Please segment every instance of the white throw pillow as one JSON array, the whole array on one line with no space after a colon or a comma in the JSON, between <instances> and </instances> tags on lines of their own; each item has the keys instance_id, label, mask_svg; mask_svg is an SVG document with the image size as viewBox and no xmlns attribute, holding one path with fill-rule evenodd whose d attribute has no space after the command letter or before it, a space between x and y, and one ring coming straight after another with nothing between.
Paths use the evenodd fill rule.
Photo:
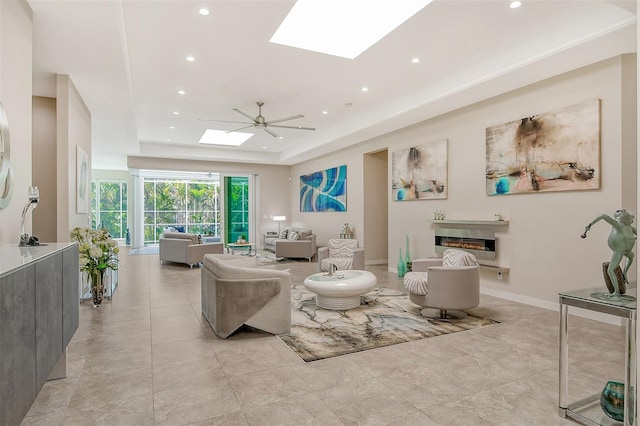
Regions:
<instances>
[{"instance_id":1,"label":"white throw pillow","mask_svg":"<svg viewBox=\"0 0 640 426\"><path fill-rule=\"evenodd\" d=\"M476 258L473 254L464 251L452 249L447 249L443 254L443 260L442 265L446 267L459 266L474 266L478 265Z\"/></svg>"},{"instance_id":2,"label":"white throw pillow","mask_svg":"<svg viewBox=\"0 0 640 426\"><path fill-rule=\"evenodd\" d=\"M417 295L425 296L428 295L428 272L408 272L404 277L403 282L404 286L408 289L410 293Z\"/></svg>"}]
</instances>

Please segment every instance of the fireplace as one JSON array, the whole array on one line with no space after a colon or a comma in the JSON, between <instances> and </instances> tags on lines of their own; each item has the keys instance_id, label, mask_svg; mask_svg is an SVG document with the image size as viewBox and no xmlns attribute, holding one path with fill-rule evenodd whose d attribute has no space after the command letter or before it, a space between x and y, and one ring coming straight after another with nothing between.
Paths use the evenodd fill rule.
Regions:
<instances>
[{"instance_id":1,"label":"fireplace","mask_svg":"<svg viewBox=\"0 0 640 426\"><path fill-rule=\"evenodd\" d=\"M494 260L496 257L496 243L495 234L493 231L473 229L460 229L438 228L435 234L435 252L441 254L448 248L453 248L467 251L475 255L479 259Z\"/></svg>"}]
</instances>

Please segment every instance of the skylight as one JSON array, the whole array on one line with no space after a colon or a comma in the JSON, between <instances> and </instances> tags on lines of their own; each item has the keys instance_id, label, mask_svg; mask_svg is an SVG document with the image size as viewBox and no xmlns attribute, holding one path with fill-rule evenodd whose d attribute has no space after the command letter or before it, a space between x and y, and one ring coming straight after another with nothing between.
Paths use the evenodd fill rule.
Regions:
<instances>
[{"instance_id":1,"label":"skylight","mask_svg":"<svg viewBox=\"0 0 640 426\"><path fill-rule=\"evenodd\" d=\"M207 129L199 141L199 143L204 144L234 146L240 146L254 134L243 132L230 132L218 130Z\"/></svg>"},{"instance_id":2,"label":"skylight","mask_svg":"<svg viewBox=\"0 0 640 426\"><path fill-rule=\"evenodd\" d=\"M351 59L355 58L430 3L431 0L298 0L295 4L270 41L279 44Z\"/></svg>"}]
</instances>

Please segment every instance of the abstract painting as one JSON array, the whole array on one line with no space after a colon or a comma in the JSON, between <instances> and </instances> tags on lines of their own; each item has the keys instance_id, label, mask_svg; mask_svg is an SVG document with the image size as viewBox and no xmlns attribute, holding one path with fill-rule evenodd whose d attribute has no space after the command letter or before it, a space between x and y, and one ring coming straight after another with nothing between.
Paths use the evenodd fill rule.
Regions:
<instances>
[{"instance_id":1,"label":"abstract painting","mask_svg":"<svg viewBox=\"0 0 640 426\"><path fill-rule=\"evenodd\" d=\"M88 213L89 189L89 169L88 156L80 146L77 146L76 165L76 213Z\"/></svg>"},{"instance_id":2,"label":"abstract painting","mask_svg":"<svg viewBox=\"0 0 640 426\"><path fill-rule=\"evenodd\" d=\"M394 201L403 201L433 199L446 199L448 191L447 174L448 140L439 140L434 142L397 151L392 152L392 197Z\"/></svg>"},{"instance_id":3,"label":"abstract painting","mask_svg":"<svg viewBox=\"0 0 640 426\"><path fill-rule=\"evenodd\" d=\"M347 165L343 165L322 171L315 172L307 175L300 176L300 212L342 212L346 211L346 189Z\"/></svg>"},{"instance_id":4,"label":"abstract painting","mask_svg":"<svg viewBox=\"0 0 640 426\"><path fill-rule=\"evenodd\" d=\"M504 124L486 128L486 191L488 195L502 195L522 193L599 189L600 163L600 100L595 99L553 111L527 117Z\"/></svg>"}]
</instances>

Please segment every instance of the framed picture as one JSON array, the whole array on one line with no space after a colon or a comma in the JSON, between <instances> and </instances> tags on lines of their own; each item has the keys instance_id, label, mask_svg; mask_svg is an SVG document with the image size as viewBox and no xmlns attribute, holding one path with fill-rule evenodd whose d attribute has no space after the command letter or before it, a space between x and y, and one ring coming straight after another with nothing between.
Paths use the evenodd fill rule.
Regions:
<instances>
[{"instance_id":1,"label":"framed picture","mask_svg":"<svg viewBox=\"0 0 640 426\"><path fill-rule=\"evenodd\" d=\"M89 160L88 156L80 146L77 146L76 153L76 213L88 213L89 193L90 193L89 180Z\"/></svg>"},{"instance_id":2,"label":"framed picture","mask_svg":"<svg viewBox=\"0 0 640 426\"><path fill-rule=\"evenodd\" d=\"M448 194L447 170L448 166L448 140L439 140L418 146L392 152L392 197L394 201L405 201L435 199L446 199Z\"/></svg>"},{"instance_id":3,"label":"framed picture","mask_svg":"<svg viewBox=\"0 0 640 426\"><path fill-rule=\"evenodd\" d=\"M486 195L505 195L523 193L599 189L600 163L600 100L596 99L548 112L523 118L503 124L486 128Z\"/></svg>"},{"instance_id":4,"label":"framed picture","mask_svg":"<svg viewBox=\"0 0 640 426\"><path fill-rule=\"evenodd\" d=\"M342 212L346 211L346 189L347 167L345 164L340 166L316 172L306 175L300 176L300 212Z\"/></svg>"}]
</instances>

